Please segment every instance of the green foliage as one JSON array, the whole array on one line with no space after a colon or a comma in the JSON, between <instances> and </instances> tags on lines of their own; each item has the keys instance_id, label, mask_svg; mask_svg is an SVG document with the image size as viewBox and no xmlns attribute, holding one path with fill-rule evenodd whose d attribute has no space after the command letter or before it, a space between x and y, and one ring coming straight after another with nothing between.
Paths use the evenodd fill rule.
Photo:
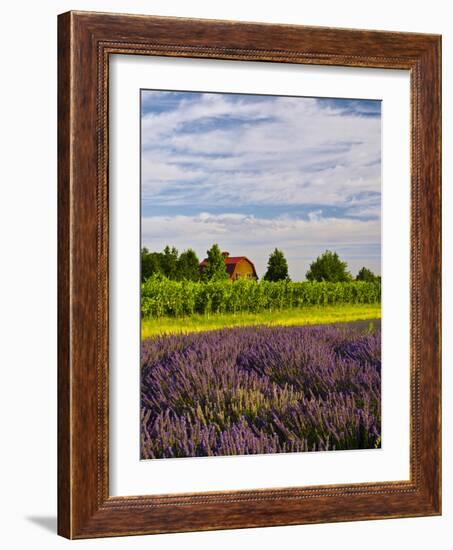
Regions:
<instances>
[{"instance_id":1,"label":"green foliage","mask_svg":"<svg viewBox=\"0 0 453 550\"><path fill-rule=\"evenodd\" d=\"M197 281L200 279L199 264L199 260L196 254L192 249L189 249L183 252L182 252L178 259L177 264L177 268L178 280L182 280L184 279L192 281Z\"/></svg>"},{"instance_id":2,"label":"green foliage","mask_svg":"<svg viewBox=\"0 0 453 550\"><path fill-rule=\"evenodd\" d=\"M264 276L265 281L272 281L274 282L282 280L289 280L288 273L288 265L285 257L282 251L276 248L269 257L266 274Z\"/></svg>"},{"instance_id":3,"label":"green foliage","mask_svg":"<svg viewBox=\"0 0 453 550\"><path fill-rule=\"evenodd\" d=\"M141 251L141 278L142 282L157 273L163 273L162 269L161 260L162 254L154 252L152 254L145 246Z\"/></svg>"},{"instance_id":4,"label":"green foliage","mask_svg":"<svg viewBox=\"0 0 453 550\"><path fill-rule=\"evenodd\" d=\"M195 252L191 249L186 250L179 255L178 250L174 247L170 248L167 244L163 252L150 252L145 246L141 251L141 277L142 283L154 275L161 275L169 279L178 281L185 280L197 281L200 279L199 270L199 261Z\"/></svg>"},{"instance_id":5,"label":"green foliage","mask_svg":"<svg viewBox=\"0 0 453 550\"><path fill-rule=\"evenodd\" d=\"M337 283L338 282L347 282L352 280L351 274L347 270L347 263L341 261L337 253L327 250L313 262L306 274L307 281L321 281Z\"/></svg>"},{"instance_id":6,"label":"green foliage","mask_svg":"<svg viewBox=\"0 0 453 550\"><path fill-rule=\"evenodd\" d=\"M359 281L372 282L377 280L378 278L372 271L365 267L362 267L358 273L355 280Z\"/></svg>"},{"instance_id":7,"label":"green foliage","mask_svg":"<svg viewBox=\"0 0 453 550\"><path fill-rule=\"evenodd\" d=\"M163 252L163 255L161 261L162 269L162 273L168 278L173 280L177 280L178 270L178 250L174 247L170 248L167 244Z\"/></svg>"},{"instance_id":8,"label":"green foliage","mask_svg":"<svg viewBox=\"0 0 453 550\"><path fill-rule=\"evenodd\" d=\"M226 270L225 261L221 251L218 244L213 244L211 248L207 252L207 263L203 271L202 277L204 281L220 281L228 279L228 274Z\"/></svg>"},{"instance_id":9,"label":"green foliage","mask_svg":"<svg viewBox=\"0 0 453 550\"><path fill-rule=\"evenodd\" d=\"M226 279L203 282L196 282L188 280L178 281L170 280L159 275L154 275L142 284L141 307L143 317L188 316L195 314L227 313L271 311L303 307L309 305L344 304L366 304L379 303L381 298L381 286L379 281L372 282L352 281L341 283L306 281L300 282L282 281L274 282L263 280L258 282L241 278L233 283Z\"/></svg>"}]
</instances>

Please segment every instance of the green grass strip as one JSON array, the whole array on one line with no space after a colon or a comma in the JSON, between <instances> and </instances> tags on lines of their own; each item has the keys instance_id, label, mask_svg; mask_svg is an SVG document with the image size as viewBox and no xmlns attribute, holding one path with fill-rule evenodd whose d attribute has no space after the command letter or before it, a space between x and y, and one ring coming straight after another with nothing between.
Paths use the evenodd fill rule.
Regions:
<instances>
[{"instance_id":1,"label":"green grass strip","mask_svg":"<svg viewBox=\"0 0 453 550\"><path fill-rule=\"evenodd\" d=\"M198 314L185 317L163 317L155 319L142 319L141 330L142 339L162 334L183 333L207 331L230 327L263 325L272 326L286 326L324 324L381 318L381 304L341 304L339 305L309 306L298 309L292 309L277 311L264 311L257 313L251 313L247 312L235 314L230 313L220 314L202 315Z\"/></svg>"}]
</instances>

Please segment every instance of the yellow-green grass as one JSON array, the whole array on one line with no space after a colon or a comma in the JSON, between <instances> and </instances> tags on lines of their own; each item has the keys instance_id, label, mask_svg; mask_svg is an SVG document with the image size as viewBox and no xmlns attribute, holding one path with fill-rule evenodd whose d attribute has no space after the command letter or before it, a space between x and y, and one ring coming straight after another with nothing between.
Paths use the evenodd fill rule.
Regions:
<instances>
[{"instance_id":1,"label":"yellow-green grass","mask_svg":"<svg viewBox=\"0 0 453 550\"><path fill-rule=\"evenodd\" d=\"M381 317L381 304L341 304L339 305L309 306L298 309L291 309L279 311L265 311L258 313L250 313L246 312L234 314L230 313L205 315L195 315L177 318L171 317L165 317L153 319L142 319L141 330L142 339L162 334L183 333L206 331L230 327L262 325L274 326L278 325L283 326L326 324L359 320L376 319Z\"/></svg>"}]
</instances>

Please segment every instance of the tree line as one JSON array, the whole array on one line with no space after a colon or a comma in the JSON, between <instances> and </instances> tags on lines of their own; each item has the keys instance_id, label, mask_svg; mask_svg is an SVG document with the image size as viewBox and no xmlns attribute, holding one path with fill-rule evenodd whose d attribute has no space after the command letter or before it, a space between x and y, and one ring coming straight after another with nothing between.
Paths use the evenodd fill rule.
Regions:
<instances>
[{"instance_id":1,"label":"tree line","mask_svg":"<svg viewBox=\"0 0 453 550\"><path fill-rule=\"evenodd\" d=\"M199 282L220 281L228 279L224 258L218 244L213 244L207 252L207 262L204 270L200 272L200 261L193 249L189 248L180 254L175 247L166 246L162 252L150 252L145 246L141 251L141 278L143 283L154 275L161 275L172 281L188 281ZM348 270L347 262L341 260L336 252L327 250L312 262L305 276L308 281L329 282L333 283L358 281L369 282L380 282L380 276L375 275L371 270L363 266L354 278ZM287 261L282 250L275 248L269 257L266 272L263 279L270 282L290 281Z\"/></svg>"}]
</instances>

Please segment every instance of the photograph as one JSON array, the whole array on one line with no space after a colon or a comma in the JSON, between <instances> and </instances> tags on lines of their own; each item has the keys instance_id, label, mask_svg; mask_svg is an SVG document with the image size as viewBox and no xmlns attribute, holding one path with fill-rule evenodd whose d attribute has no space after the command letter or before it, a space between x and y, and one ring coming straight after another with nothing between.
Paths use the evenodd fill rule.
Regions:
<instances>
[{"instance_id":1,"label":"photograph","mask_svg":"<svg viewBox=\"0 0 453 550\"><path fill-rule=\"evenodd\" d=\"M381 448L381 100L281 96L141 89L141 272L140 459L196 457Z\"/></svg>"}]
</instances>

